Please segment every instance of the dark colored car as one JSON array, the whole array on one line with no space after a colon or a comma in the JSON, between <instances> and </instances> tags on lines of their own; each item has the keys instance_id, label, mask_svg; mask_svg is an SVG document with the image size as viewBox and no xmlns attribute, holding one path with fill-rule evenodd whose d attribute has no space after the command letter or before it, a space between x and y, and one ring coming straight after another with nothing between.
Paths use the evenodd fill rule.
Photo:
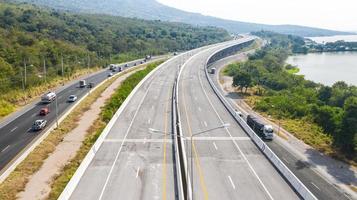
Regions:
<instances>
[{"instance_id":1,"label":"dark colored car","mask_svg":"<svg viewBox=\"0 0 357 200\"><path fill-rule=\"evenodd\" d=\"M87 87L89 88L93 88L94 87L94 83L92 82L90 82Z\"/></svg>"}]
</instances>

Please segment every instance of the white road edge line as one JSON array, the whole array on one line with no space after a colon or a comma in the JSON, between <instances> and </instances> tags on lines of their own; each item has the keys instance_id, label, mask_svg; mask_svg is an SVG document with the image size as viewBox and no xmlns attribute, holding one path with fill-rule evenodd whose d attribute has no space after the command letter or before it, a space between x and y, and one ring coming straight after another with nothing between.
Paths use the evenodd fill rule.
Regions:
<instances>
[{"instance_id":1,"label":"white road edge line","mask_svg":"<svg viewBox=\"0 0 357 200\"><path fill-rule=\"evenodd\" d=\"M218 150L218 148L215 142L213 142L213 144L216 150Z\"/></svg>"},{"instance_id":2,"label":"white road edge line","mask_svg":"<svg viewBox=\"0 0 357 200\"><path fill-rule=\"evenodd\" d=\"M312 182L310 183L319 190L320 190L320 188Z\"/></svg>"},{"instance_id":3,"label":"white road edge line","mask_svg":"<svg viewBox=\"0 0 357 200\"><path fill-rule=\"evenodd\" d=\"M130 131L136 117L146 97L153 82L150 82L148 87L136 111L132 119L124 137L122 144L121 144L119 149L117 153L113 163L110 169L109 174L108 174L105 182L101 191L101 193L98 199L99 200L101 200L102 199L106 188L112 173L113 173L114 168L116 163L117 162L122 149L126 139ZM162 72L161 70L160 75ZM161 67L160 70L162 69ZM152 107L154 107L153 105Z\"/></svg>"},{"instance_id":4,"label":"white road edge line","mask_svg":"<svg viewBox=\"0 0 357 200\"><path fill-rule=\"evenodd\" d=\"M136 173L136 178L138 178L140 170L140 167L138 167Z\"/></svg>"},{"instance_id":5,"label":"white road edge line","mask_svg":"<svg viewBox=\"0 0 357 200\"><path fill-rule=\"evenodd\" d=\"M228 176L230 182L234 190L236 188L234 183L231 177L232 176Z\"/></svg>"},{"instance_id":6,"label":"white road edge line","mask_svg":"<svg viewBox=\"0 0 357 200\"><path fill-rule=\"evenodd\" d=\"M209 126L208 125L206 121L204 121L204 122L205 127Z\"/></svg>"},{"instance_id":7,"label":"white road edge line","mask_svg":"<svg viewBox=\"0 0 357 200\"><path fill-rule=\"evenodd\" d=\"M243 158L246 162L249 168L257 179L259 183L260 183L264 190L267 194L271 200L273 200L274 199L268 190L265 185L259 177L258 175L243 152L235 140L232 140L238 151L239 151ZM211 107L214 111L222 124L224 123L222 119L213 105L210 99L209 98L207 93L203 86L201 76L201 70L199 70L198 73L199 81L202 89ZM233 137L228 128L226 127L225 129L228 134L233 138ZM205 65L204 66L205 68Z\"/></svg>"}]
</instances>

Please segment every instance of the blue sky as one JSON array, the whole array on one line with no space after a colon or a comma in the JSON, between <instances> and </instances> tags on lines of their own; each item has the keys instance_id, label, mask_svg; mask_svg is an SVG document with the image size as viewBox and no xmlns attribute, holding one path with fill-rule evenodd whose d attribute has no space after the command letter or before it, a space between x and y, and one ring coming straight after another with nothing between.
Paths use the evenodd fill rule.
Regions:
<instances>
[{"instance_id":1,"label":"blue sky","mask_svg":"<svg viewBox=\"0 0 357 200\"><path fill-rule=\"evenodd\" d=\"M293 24L347 31L357 31L357 0L293 0L295 1L287 0L156 0L164 4L184 10L223 18L249 22L253 22L271 24Z\"/></svg>"}]
</instances>

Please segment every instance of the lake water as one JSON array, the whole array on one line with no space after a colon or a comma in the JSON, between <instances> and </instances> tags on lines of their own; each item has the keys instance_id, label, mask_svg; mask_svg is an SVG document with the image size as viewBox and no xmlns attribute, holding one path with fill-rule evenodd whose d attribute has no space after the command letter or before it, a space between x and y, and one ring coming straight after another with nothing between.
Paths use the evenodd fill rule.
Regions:
<instances>
[{"instance_id":1,"label":"lake water","mask_svg":"<svg viewBox=\"0 0 357 200\"><path fill-rule=\"evenodd\" d=\"M335 36L318 37L308 37L308 38L313 40L314 41L318 43L335 42L339 40L343 40L347 42L357 42L357 35L337 35Z\"/></svg>"},{"instance_id":2,"label":"lake water","mask_svg":"<svg viewBox=\"0 0 357 200\"><path fill-rule=\"evenodd\" d=\"M349 84L357 85L357 52L327 52L323 53L312 53L304 55L301 54L297 55L291 56L287 59L287 63L298 66L300 70L299 74L305 75L305 78L309 80L331 86L336 82L342 80Z\"/></svg>"}]
</instances>

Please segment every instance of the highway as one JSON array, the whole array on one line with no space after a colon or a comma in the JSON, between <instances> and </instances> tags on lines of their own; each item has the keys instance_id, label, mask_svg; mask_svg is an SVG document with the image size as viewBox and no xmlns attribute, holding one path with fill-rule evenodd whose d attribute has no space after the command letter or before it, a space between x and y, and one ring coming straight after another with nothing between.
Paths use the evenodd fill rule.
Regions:
<instances>
[{"instance_id":1,"label":"highway","mask_svg":"<svg viewBox=\"0 0 357 200\"><path fill-rule=\"evenodd\" d=\"M203 51L191 58L185 65L181 74L178 93L179 93L179 109L183 134L186 137L229 123L230 127L217 129L194 136L191 155L190 140L186 138L186 153L188 161L189 175L194 199L301 199L280 174L276 170L227 111L210 86L204 72L204 68L208 57L217 50L225 47L225 45Z\"/></svg>"},{"instance_id":2,"label":"highway","mask_svg":"<svg viewBox=\"0 0 357 200\"><path fill-rule=\"evenodd\" d=\"M318 199L332 199L348 200L349 198L345 196L343 192L335 186L330 183L317 173L310 164L303 161L283 144L277 138L271 142L267 142L267 144L282 161L304 184ZM213 64L210 68L215 67L219 72L219 69L235 61L244 59L246 55L241 54L233 56L221 60ZM233 107L240 111L240 109L232 100L239 97L227 94L223 91L218 82L218 73L216 74L210 74L211 78L221 93L225 95ZM246 116L244 113L244 119Z\"/></svg>"},{"instance_id":3,"label":"highway","mask_svg":"<svg viewBox=\"0 0 357 200\"><path fill-rule=\"evenodd\" d=\"M174 199L177 194L176 187L175 173L173 161L172 140L171 136L167 134L151 134L148 128L153 128L161 130L166 133L171 132L172 123L171 120L172 88L178 68L182 61L185 55L179 55L163 65L149 77L137 91L127 105L110 130L103 143L100 147L95 156L81 178L79 183L72 194L70 199L152 199Z\"/></svg>"},{"instance_id":4,"label":"highway","mask_svg":"<svg viewBox=\"0 0 357 200\"><path fill-rule=\"evenodd\" d=\"M16 157L20 155L22 151L23 151L41 136L46 130L35 132L31 131L31 126L36 119L45 119L48 121L47 128L56 122L55 102L50 103L48 105L51 112L46 116L39 116L40 109L46 105L38 103L29 106L21 115L6 123L2 123L0 127L0 173L2 174ZM69 95L77 95L78 100L91 90L88 88L80 88L77 81L66 86L57 93L58 109L58 115L59 117L69 109L75 103L68 103L67 99ZM85 78L87 83L92 82L97 85L108 78L109 70L106 69ZM140 63L140 60L136 60L128 63L128 68Z\"/></svg>"}]
</instances>

